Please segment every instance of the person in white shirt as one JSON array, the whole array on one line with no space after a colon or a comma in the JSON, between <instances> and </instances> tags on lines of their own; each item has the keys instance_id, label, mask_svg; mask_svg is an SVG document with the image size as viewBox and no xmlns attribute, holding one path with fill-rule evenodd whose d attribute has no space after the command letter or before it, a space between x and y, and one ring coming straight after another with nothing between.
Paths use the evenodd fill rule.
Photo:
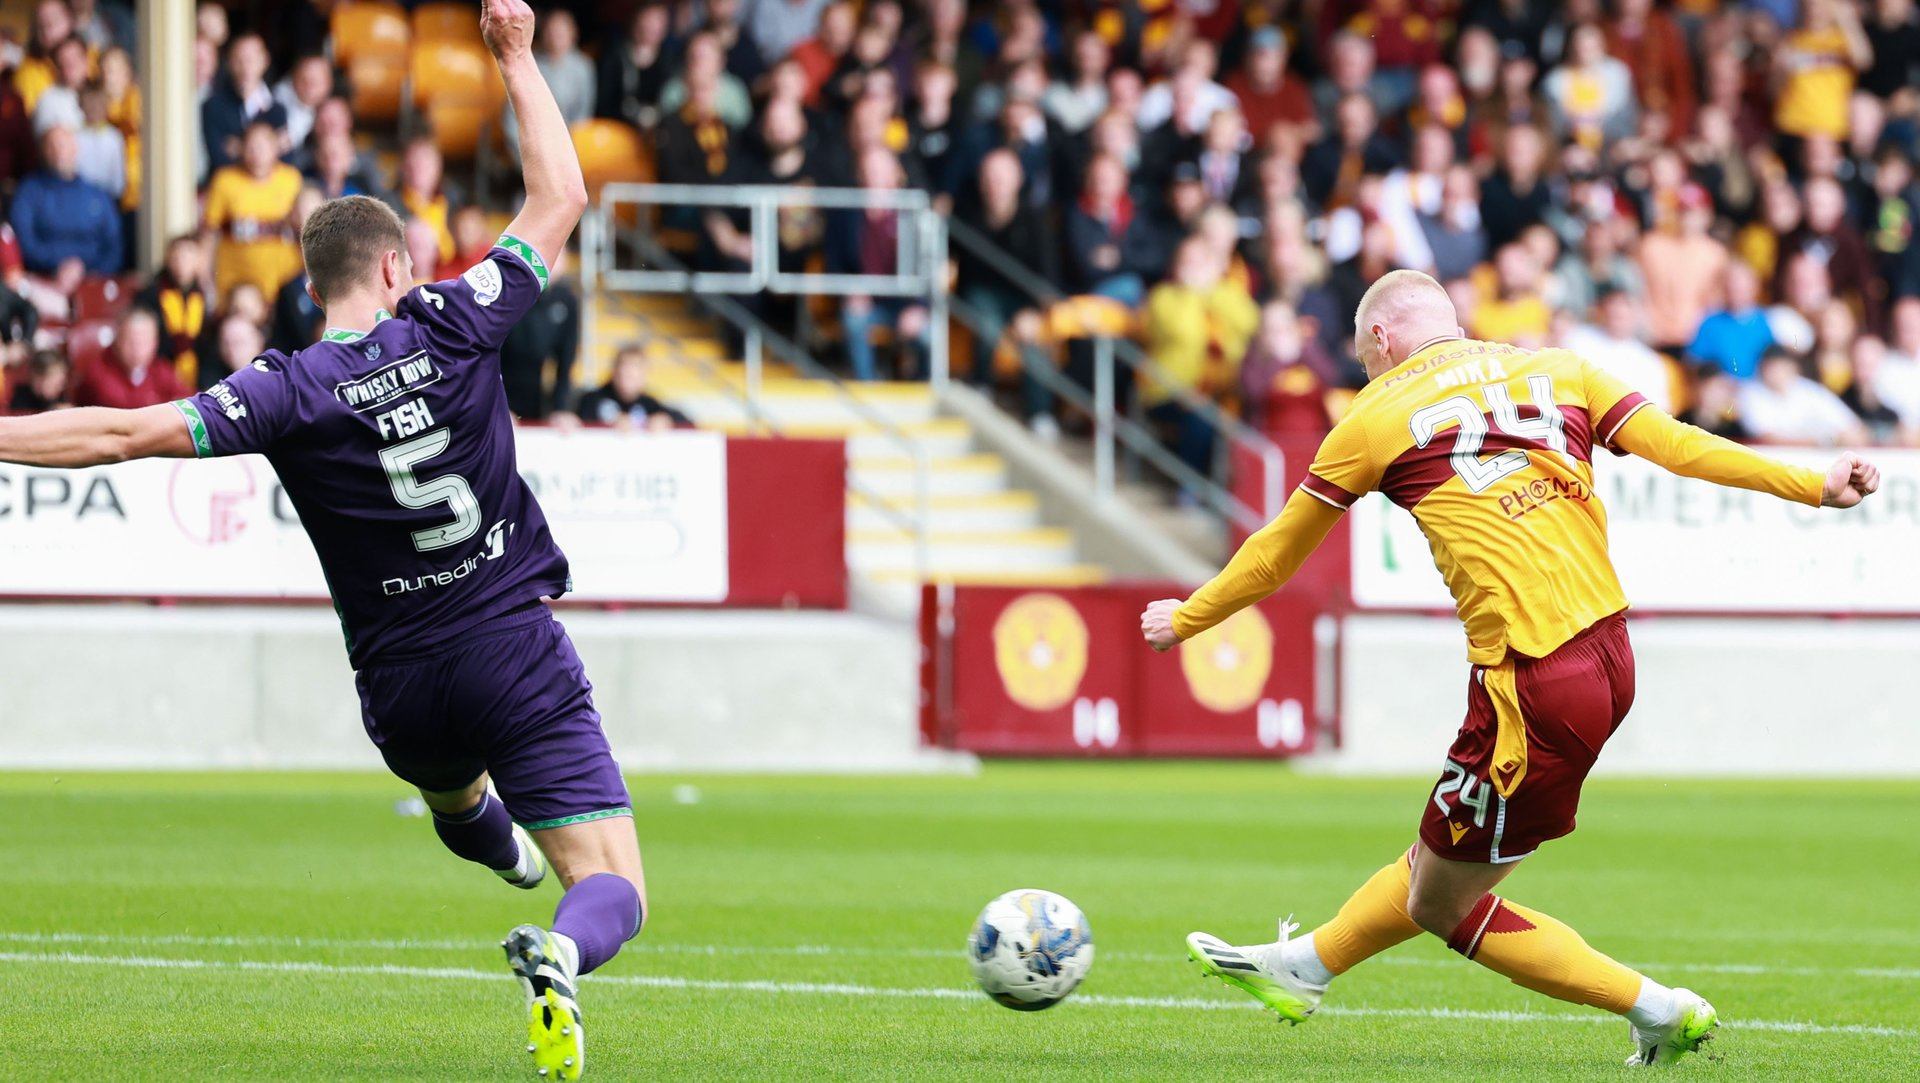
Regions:
<instances>
[{"instance_id":1,"label":"person in white shirt","mask_svg":"<svg viewBox=\"0 0 1920 1083\"><path fill-rule=\"evenodd\" d=\"M1577 327L1567 336L1566 347L1639 392L1652 404L1663 412L1673 412L1671 371L1664 357L1642 340L1642 318L1638 302L1632 293L1612 287L1602 287L1595 308L1597 323Z\"/></svg>"},{"instance_id":2,"label":"person in white shirt","mask_svg":"<svg viewBox=\"0 0 1920 1083\"><path fill-rule=\"evenodd\" d=\"M1738 414L1744 426L1757 440L1773 443L1828 445L1865 443L1868 437L1865 427L1839 397L1803 373L1799 358L1785 350L1771 349L1762 359L1757 379L1743 383L1738 396Z\"/></svg>"},{"instance_id":3,"label":"person in white shirt","mask_svg":"<svg viewBox=\"0 0 1920 1083\"><path fill-rule=\"evenodd\" d=\"M1892 308L1891 339L1874 380L1874 389L1879 399L1894 411L1906 428L1920 427L1920 297L1903 297Z\"/></svg>"},{"instance_id":4,"label":"person in white shirt","mask_svg":"<svg viewBox=\"0 0 1920 1083\"><path fill-rule=\"evenodd\" d=\"M296 148L304 146L313 127L316 110L333 94L333 73L328 59L319 55L311 55L297 61L288 75L275 87L274 96L285 112L288 145Z\"/></svg>"},{"instance_id":5,"label":"person in white shirt","mask_svg":"<svg viewBox=\"0 0 1920 1083\"><path fill-rule=\"evenodd\" d=\"M1192 132L1202 130L1216 111L1229 108L1239 109L1239 100L1230 90L1215 80L1218 58L1216 49L1210 41L1199 39L1187 43L1180 65L1168 78L1158 81L1143 94L1134 119L1141 131L1153 131L1172 118L1175 105L1174 80L1181 80L1194 88L1186 106L1185 127Z\"/></svg>"}]
</instances>

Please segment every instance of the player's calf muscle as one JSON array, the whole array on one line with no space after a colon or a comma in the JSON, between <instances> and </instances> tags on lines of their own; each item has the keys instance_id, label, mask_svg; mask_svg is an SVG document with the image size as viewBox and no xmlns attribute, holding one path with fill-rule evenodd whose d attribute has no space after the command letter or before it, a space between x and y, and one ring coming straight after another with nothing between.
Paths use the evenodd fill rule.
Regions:
<instances>
[{"instance_id":1,"label":"player's calf muscle","mask_svg":"<svg viewBox=\"0 0 1920 1083\"><path fill-rule=\"evenodd\" d=\"M613 873L631 881L645 903L646 895L640 853L632 819L623 815L535 831L534 837L566 887L597 873Z\"/></svg>"}]
</instances>

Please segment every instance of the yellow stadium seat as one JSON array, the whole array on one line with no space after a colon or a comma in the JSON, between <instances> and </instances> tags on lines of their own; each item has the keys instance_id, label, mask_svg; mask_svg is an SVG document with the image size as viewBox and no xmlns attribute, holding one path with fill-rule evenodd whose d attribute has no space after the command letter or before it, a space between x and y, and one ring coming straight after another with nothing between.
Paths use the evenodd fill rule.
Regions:
<instances>
[{"instance_id":1,"label":"yellow stadium seat","mask_svg":"<svg viewBox=\"0 0 1920 1083\"><path fill-rule=\"evenodd\" d=\"M1099 295L1080 295L1061 299L1046 312L1047 332L1056 340L1090 337L1123 337L1133 335L1138 325L1134 312L1122 303Z\"/></svg>"},{"instance_id":2,"label":"yellow stadium seat","mask_svg":"<svg viewBox=\"0 0 1920 1083\"><path fill-rule=\"evenodd\" d=\"M475 157L482 142L499 117L499 109L483 101L434 101L426 107L427 122L435 144L445 158L458 161L470 160Z\"/></svg>"},{"instance_id":3,"label":"yellow stadium seat","mask_svg":"<svg viewBox=\"0 0 1920 1083\"><path fill-rule=\"evenodd\" d=\"M350 69L356 61L373 58L404 59L411 38L405 12L398 5L380 0L342 0L332 12L331 29L336 62Z\"/></svg>"},{"instance_id":4,"label":"yellow stadium seat","mask_svg":"<svg viewBox=\"0 0 1920 1083\"><path fill-rule=\"evenodd\" d=\"M504 105L506 94L492 58L483 45L473 43L446 41L427 41L414 44L411 56L412 101L416 108L424 110L435 102L484 103L496 109Z\"/></svg>"},{"instance_id":5,"label":"yellow stadium seat","mask_svg":"<svg viewBox=\"0 0 1920 1083\"><path fill-rule=\"evenodd\" d=\"M350 88L350 101L355 116L362 121L391 123L399 116L407 72L404 62L396 58L376 56L357 59L348 69L348 81Z\"/></svg>"},{"instance_id":6,"label":"yellow stadium seat","mask_svg":"<svg viewBox=\"0 0 1920 1083\"><path fill-rule=\"evenodd\" d=\"M483 43L479 28L479 13L477 5L457 2L431 2L420 5L413 10L411 21L413 37L416 42L443 41Z\"/></svg>"},{"instance_id":7,"label":"yellow stadium seat","mask_svg":"<svg viewBox=\"0 0 1920 1083\"><path fill-rule=\"evenodd\" d=\"M654 177L653 158L646 140L636 129L621 121L602 119L590 119L575 124L572 129L573 142L580 159L589 194L596 199L601 188L608 183L651 181Z\"/></svg>"}]
</instances>

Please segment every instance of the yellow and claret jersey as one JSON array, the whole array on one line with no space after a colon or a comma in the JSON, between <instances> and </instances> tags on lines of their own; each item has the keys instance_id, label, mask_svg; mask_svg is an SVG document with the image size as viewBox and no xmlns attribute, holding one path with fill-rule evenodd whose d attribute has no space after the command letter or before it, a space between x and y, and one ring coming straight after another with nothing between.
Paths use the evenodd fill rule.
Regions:
<instances>
[{"instance_id":1,"label":"yellow and claret jersey","mask_svg":"<svg viewBox=\"0 0 1920 1083\"><path fill-rule=\"evenodd\" d=\"M1683 475L1749 488L1817 505L1824 479L1808 469L1786 466L1670 418L1620 381L1564 349L1531 350L1485 341L1449 337L1427 345L1368 385L1325 440L1301 488L1276 520L1251 537L1223 572L1184 603L1173 617L1176 633L1186 639L1281 586L1347 507L1374 489L1412 514L1425 534L1465 626L1472 663L1495 666L1511 651L1542 658L1584 629L1628 604L1607 553L1605 511L1594 490L1592 459L1595 447L1633 452Z\"/></svg>"},{"instance_id":2,"label":"yellow and claret jersey","mask_svg":"<svg viewBox=\"0 0 1920 1083\"><path fill-rule=\"evenodd\" d=\"M300 254L291 219L302 181L299 171L281 163L264 179L254 177L239 165L218 169L210 183L204 210L205 225L223 234L216 252L216 284L222 299L235 285L245 282L257 285L271 302L282 285L301 271Z\"/></svg>"}]
</instances>

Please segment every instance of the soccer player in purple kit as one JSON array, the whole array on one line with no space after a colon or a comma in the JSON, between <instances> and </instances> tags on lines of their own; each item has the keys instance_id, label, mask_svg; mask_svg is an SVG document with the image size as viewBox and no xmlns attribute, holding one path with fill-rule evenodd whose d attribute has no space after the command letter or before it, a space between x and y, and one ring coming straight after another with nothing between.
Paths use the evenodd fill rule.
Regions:
<instances>
[{"instance_id":1,"label":"soccer player in purple kit","mask_svg":"<svg viewBox=\"0 0 1920 1083\"><path fill-rule=\"evenodd\" d=\"M315 546L344 629L368 733L395 774L418 787L446 848L527 889L553 868L565 888L550 930L521 924L502 943L528 1002L530 1051L543 1078L576 1079L584 1069L584 1035L577 1003L577 978L607 961L640 930L645 911L644 880L626 788L602 730L580 660L545 602L569 590L568 564L516 465L513 425L500 375L499 346L537 298L589 198L568 129L531 53L535 19L525 0L492 0L481 5L481 27L518 117L526 198L522 209L488 257L458 278L415 287L401 220L383 203L359 195L330 201L309 215L300 240L313 295L328 319L324 340L289 357L272 350L192 399L137 410L79 409L0 421L0 459L33 466L86 467L138 458L265 454Z\"/></svg>"}]
</instances>

